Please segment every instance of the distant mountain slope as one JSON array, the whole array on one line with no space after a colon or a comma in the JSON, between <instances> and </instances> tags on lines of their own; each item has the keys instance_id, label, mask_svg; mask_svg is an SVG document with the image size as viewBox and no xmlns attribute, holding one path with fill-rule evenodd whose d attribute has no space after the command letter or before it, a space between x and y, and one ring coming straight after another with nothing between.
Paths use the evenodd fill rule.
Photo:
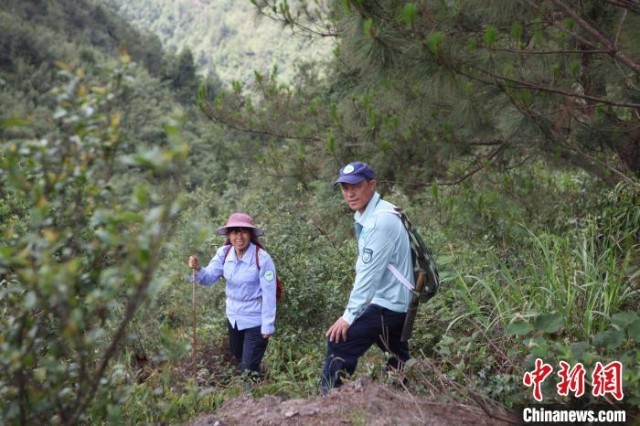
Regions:
<instances>
[{"instance_id":1,"label":"distant mountain slope","mask_svg":"<svg viewBox=\"0 0 640 426\"><path fill-rule=\"evenodd\" d=\"M232 80L248 81L252 79L254 70L264 73L271 71L275 64L278 68L281 81L289 81L294 73L296 61L331 56L332 40L310 40L291 35L289 31L282 29L279 24L268 19L258 18L252 5L249 0L96 0L113 7L115 11L127 19L138 28L151 31L159 37L165 48L178 52L187 46L192 51L196 64L202 73L214 71L224 83L228 84Z\"/></svg>"},{"instance_id":2,"label":"distant mountain slope","mask_svg":"<svg viewBox=\"0 0 640 426\"><path fill-rule=\"evenodd\" d=\"M0 71L13 72L21 60L30 65L35 66L55 60L69 61L81 53L85 62L93 62L96 52L89 52L92 49L117 58L119 45L125 44L129 52L155 76L160 70L164 56L159 38L152 34L141 34L122 18L106 12L104 7L91 0L0 0Z\"/></svg>"},{"instance_id":3,"label":"distant mountain slope","mask_svg":"<svg viewBox=\"0 0 640 426\"><path fill-rule=\"evenodd\" d=\"M55 105L50 92L52 88L60 84L59 69L55 62L67 64L72 67L81 67L87 76L103 75L106 64L117 61L120 45L126 45L130 54L136 58L136 62L153 77L160 78L165 72L167 61L160 40L154 34L142 35L123 19L90 0L0 0L0 123L13 117L29 117L30 126L11 128L11 132L32 131L36 134L45 134L51 130L50 116ZM169 90L157 96L171 98ZM6 134L4 129L0 128L0 136Z\"/></svg>"}]
</instances>

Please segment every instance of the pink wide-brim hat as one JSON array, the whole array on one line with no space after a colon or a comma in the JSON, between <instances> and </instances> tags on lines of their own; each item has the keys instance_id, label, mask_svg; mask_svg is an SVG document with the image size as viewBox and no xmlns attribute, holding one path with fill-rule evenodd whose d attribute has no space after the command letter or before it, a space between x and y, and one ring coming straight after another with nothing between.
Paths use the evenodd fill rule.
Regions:
<instances>
[{"instance_id":1,"label":"pink wide-brim hat","mask_svg":"<svg viewBox=\"0 0 640 426\"><path fill-rule=\"evenodd\" d=\"M263 230L255 226L254 223L253 218L247 214L238 212L231 215L228 219L226 225L218 228L216 233L219 235L227 235L228 228L247 228L252 229L254 235L259 236L264 234Z\"/></svg>"}]
</instances>

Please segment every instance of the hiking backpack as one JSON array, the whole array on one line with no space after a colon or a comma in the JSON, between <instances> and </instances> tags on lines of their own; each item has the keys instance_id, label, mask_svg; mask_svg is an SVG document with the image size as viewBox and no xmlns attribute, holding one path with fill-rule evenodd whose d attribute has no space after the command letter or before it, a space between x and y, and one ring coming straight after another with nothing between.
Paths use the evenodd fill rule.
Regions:
<instances>
[{"instance_id":1,"label":"hiking backpack","mask_svg":"<svg viewBox=\"0 0 640 426\"><path fill-rule=\"evenodd\" d=\"M401 220L409 235L412 261L414 272L414 283L409 283L407 279L392 265L388 265L388 269L406 286L412 289L415 295L416 289L420 289L417 295L421 302L426 302L435 295L440 285L440 280L436 265L432 255L422 238L402 209L395 206L393 210L384 210L390 213L397 215ZM424 279L424 283L420 282Z\"/></svg>"},{"instance_id":2,"label":"hiking backpack","mask_svg":"<svg viewBox=\"0 0 640 426\"><path fill-rule=\"evenodd\" d=\"M279 275L276 274L276 302L279 302L281 300L284 290L283 283ZM254 242L256 246L255 254L256 252L255 258L256 264L258 271L260 271L259 254L259 250L261 249L266 251L262 245ZM226 251L223 260L223 265L232 247L229 243L229 246Z\"/></svg>"}]
</instances>

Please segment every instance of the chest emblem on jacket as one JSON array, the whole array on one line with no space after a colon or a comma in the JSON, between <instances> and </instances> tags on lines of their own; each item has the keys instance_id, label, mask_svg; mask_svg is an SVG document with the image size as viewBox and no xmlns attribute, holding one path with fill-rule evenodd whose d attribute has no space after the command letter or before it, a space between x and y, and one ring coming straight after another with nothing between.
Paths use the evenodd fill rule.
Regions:
<instances>
[{"instance_id":1,"label":"chest emblem on jacket","mask_svg":"<svg viewBox=\"0 0 640 426\"><path fill-rule=\"evenodd\" d=\"M365 248L363 251L362 257L362 261L365 263L369 263L372 259L373 254L373 250L371 249Z\"/></svg>"}]
</instances>

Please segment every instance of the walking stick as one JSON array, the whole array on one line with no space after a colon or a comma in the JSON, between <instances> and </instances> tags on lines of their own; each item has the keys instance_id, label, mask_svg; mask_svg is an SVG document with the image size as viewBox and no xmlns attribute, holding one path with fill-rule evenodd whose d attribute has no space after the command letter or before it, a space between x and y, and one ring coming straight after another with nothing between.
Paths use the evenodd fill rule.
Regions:
<instances>
[{"instance_id":1,"label":"walking stick","mask_svg":"<svg viewBox=\"0 0 640 426\"><path fill-rule=\"evenodd\" d=\"M197 270L193 269L193 274L192 297L192 304L193 326L193 352L192 356L193 368L193 376L195 380L197 373L197 329L196 306L196 288L197 284L196 279L196 271Z\"/></svg>"}]
</instances>

